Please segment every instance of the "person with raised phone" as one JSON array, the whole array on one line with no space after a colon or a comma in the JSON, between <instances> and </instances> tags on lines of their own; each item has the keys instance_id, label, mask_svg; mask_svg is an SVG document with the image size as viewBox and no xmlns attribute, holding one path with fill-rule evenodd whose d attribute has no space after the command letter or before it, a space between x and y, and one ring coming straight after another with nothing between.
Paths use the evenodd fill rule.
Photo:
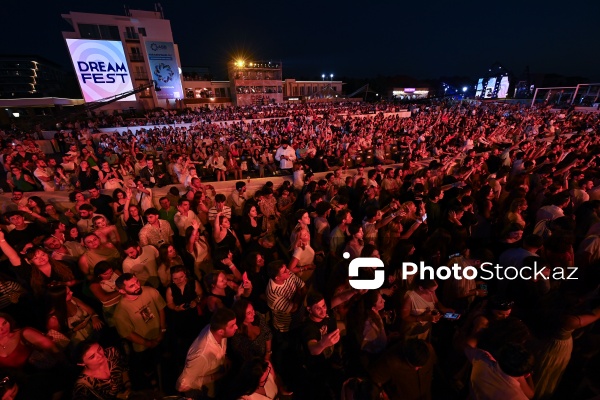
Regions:
<instances>
[{"instance_id":1,"label":"person with raised phone","mask_svg":"<svg viewBox=\"0 0 600 400\"><path fill-rule=\"evenodd\" d=\"M315 292L310 292L306 298L306 308L308 315L302 330L302 344L305 350L305 371L308 375L309 381L313 383L311 389L315 392L310 394L316 398L329 392L338 393L341 387L341 382L340 369L336 370L332 365L332 361L334 358L334 352L335 345L340 341L340 331L337 325L335 318L331 318L328 313L328 307L322 294Z\"/></svg>"}]
</instances>

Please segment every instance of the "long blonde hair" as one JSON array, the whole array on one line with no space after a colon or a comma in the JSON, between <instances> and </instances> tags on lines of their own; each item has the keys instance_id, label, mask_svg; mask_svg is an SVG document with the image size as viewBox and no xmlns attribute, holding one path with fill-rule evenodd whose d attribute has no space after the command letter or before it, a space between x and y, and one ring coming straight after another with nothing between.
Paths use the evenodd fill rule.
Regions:
<instances>
[{"instance_id":1,"label":"long blonde hair","mask_svg":"<svg viewBox=\"0 0 600 400\"><path fill-rule=\"evenodd\" d=\"M301 241L302 243L301 236L301 232L304 231L308 232L309 236L309 245L310 243L310 231L306 228L302 226L297 226L294 230L295 237L295 241L291 245L290 251L292 251L296 248L301 246Z\"/></svg>"}]
</instances>

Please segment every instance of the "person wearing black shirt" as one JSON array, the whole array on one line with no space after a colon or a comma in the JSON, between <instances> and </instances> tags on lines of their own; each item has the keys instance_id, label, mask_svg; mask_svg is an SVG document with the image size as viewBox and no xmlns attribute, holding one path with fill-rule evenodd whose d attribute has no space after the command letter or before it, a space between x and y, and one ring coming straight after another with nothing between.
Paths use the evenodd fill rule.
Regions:
<instances>
[{"instance_id":1,"label":"person wearing black shirt","mask_svg":"<svg viewBox=\"0 0 600 400\"><path fill-rule=\"evenodd\" d=\"M6 240L13 248L20 249L28 243L35 243L36 239L40 239L44 234L38 225L34 223L25 223L24 214L22 211L14 211L5 214L6 219L16 227L6 235Z\"/></svg>"},{"instance_id":2,"label":"person wearing black shirt","mask_svg":"<svg viewBox=\"0 0 600 400\"><path fill-rule=\"evenodd\" d=\"M496 173L500 168L502 165L502 160L500 157L500 150L496 147L495 146L492 150L491 154L485 161L486 164L489 172L492 174Z\"/></svg>"},{"instance_id":3,"label":"person wearing black shirt","mask_svg":"<svg viewBox=\"0 0 600 400\"><path fill-rule=\"evenodd\" d=\"M109 221L113 221L114 211L112 205L114 203L114 199L110 196L106 195L100 193L98 189L94 187L89 189L90 196L90 202L96 209L96 213L104 215Z\"/></svg>"},{"instance_id":4,"label":"person wearing black shirt","mask_svg":"<svg viewBox=\"0 0 600 400\"><path fill-rule=\"evenodd\" d=\"M275 238L272 234L268 234L268 235L261 237L256 241L250 243L247 249L247 253L256 252L260 253L264 259L265 265L268 265L270 262L282 259L277 248Z\"/></svg>"},{"instance_id":5,"label":"person wearing black shirt","mask_svg":"<svg viewBox=\"0 0 600 400\"><path fill-rule=\"evenodd\" d=\"M339 393L341 386L341 370L336 370L332 364L334 358L335 346L340 340L340 333L335 319L329 316L324 298L320 293L312 292L307 295L306 301L308 316L302 329L301 339L304 352L304 362L305 370L311 383L310 388L306 388L310 391L310 399L330 398L328 393Z\"/></svg>"},{"instance_id":6,"label":"person wearing black shirt","mask_svg":"<svg viewBox=\"0 0 600 400\"><path fill-rule=\"evenodd\" d=\"M140 170L140 177L146 187L152 188L155 186L161 187L169 184L169 180L167 175L158 165L154 165L154 160L149 159L146 166Z\"/></svg>"}]
</instances>

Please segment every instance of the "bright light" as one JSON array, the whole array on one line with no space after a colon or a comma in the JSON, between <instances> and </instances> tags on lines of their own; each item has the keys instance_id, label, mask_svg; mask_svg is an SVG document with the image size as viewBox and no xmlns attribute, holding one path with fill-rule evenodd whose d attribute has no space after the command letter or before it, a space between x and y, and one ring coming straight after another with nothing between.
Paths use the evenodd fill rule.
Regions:
<instances>
[{"instance_id":1,"label":"bright light","mask_svg":"<svg viewBox=\"0 0 600 400\"><path fill-rule=\"evenodd\" d=\"M239 67L243 67L245 65L245 61L241 59L238 59L235 64Z\"/></svg>"},{"instance_id":2,"label":"bright light","mask_svg":"<svg viewBox=\"0 0 600 400\"><path fill-rule=\"evenodd\" d=\"M462 91L465 92L469 89L465 86L465 87L462 88Z\"/></svg>"},{"instance_id":3,"label":"bright light","mask_svg":"<svg viewBox=\"0 0 600 400\"><path fill-rule=\"evenodd\" d=\"M322 74L322 79L325 79L325 74Z\"/></svg>"},{"instance_id":4,"label":"bright light","mask_svg":"<svg viewBox=\"0 0 600 400\"><path fill-rule=\"evenodd\" d=\"M20 117L20 113L18 112L13 112L12 114L15 118L19 118Z\"/></svg>"},{"instance_id":5,"label":"bright light","mask_svg":"<svg viewBox=\"0 0 600 400\"><path fill-rule=\"evenodd\" d=\"M330 78L333 79L334 75L335 74L330 74Z\"/></svg>"}]
</instances>

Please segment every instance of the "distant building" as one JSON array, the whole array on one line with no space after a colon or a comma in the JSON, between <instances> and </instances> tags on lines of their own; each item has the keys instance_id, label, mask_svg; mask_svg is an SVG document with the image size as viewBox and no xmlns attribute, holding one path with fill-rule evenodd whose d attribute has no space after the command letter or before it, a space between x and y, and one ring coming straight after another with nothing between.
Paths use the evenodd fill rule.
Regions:
<instances>
[{"instance_id":1,"label":"distant building","mask_svg":"<svg viewBox=\"0 0 600 400\"><path fill-rule=\"evenodd\" d=\"M228 63L228 71L232 101L234 105L242 106L249 105L259 105L277 103L283 103L282 68L281 62L257 61L236 60Z\"/></svg>"},{"instance_id":2,"label":"distant building","mask_svg":"<svg viewBox=\"0 0 600 400\"><path fill-rule=\"evenodd\" d=\"M230 85L230 81L213 81L211 71L206 67L183 67L183 80L185 100L184 100L185 106L194 109L205 107L212 109L218 106L228 106L232 104Z\"/></svg>"},{"instance_id":3,"label":"distant building","mask_svg":"<svg viewBox=\"0 0 600 400\"><path fill-rule=\"evenodd\" d=\"M283 84L283 92L284 100L289 101L307 101L330 100L340 98L342 94L343 81L324 80L318 81L297 81L294 79L286 79Z\"/></svg>"},{"instance_id":4,"label":"distant building","mask_svg":"<svg viewBox=\"0 0 600 400\"><path fill-rule=\"evenodd\" d=\"M301 101L330 101L342 98L342 81L325 80L319 81L296 81L295 79L275 80L280 78L282 72L281 63L232 61L228 64L230 81L212 81L209 69L205 67L183 67L183 80L185 96L185 106L193 109L201 107L213 108L217 106L240 105L253 105Z\"/></svg>"},{"instance_id":5,"label":"distant building","mask_svg":"<svg viewBox=\"0 0 600 400\"><path fill-rule=\"evenodd\" d=\"M61 111L64 107L68 107L82 103L77 85L76 78L67 72L59 65L42 57L34 55L2 55L0 59L0 125L7 125L31 118L52 116Z\"/></svg>"},{"instance_id":6,"label":"distant building","mask_svg":"<svg viewBox=\"0 0 600 400\"><path fill-rule=\"evenodd\" d=\"M25 98L56 97L67 97L73 95L72 90L76 85L74 77L67 74L63 68L59 65L42 57L34 55L0 55L0 98L6 99Z\"/></svg>"}]
</instances>

